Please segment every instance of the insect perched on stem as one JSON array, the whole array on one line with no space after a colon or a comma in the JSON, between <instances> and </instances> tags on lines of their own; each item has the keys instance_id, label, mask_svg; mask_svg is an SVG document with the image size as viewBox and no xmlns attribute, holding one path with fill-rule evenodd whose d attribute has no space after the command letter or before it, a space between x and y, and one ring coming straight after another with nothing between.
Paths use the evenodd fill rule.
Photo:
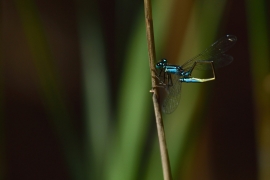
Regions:
<instances>
[{"instance_id":1,"label":"insect perched on stem","mask_svg":"<svg viewBox=\"0 0 270 180\"><path fill-rule=\"evenodd\" d=\"M224 53L234 45L237 40L236 36L232 35L227 35L214 43L208 48L201 53L186 62L182 66L168 64L167 60L163 59L155 65L159 72L157 76L159 80L159 84L163 86L166 89L167 95L164 100L162 106L162 111L165 113L172 113L177 107L179 103L180 97L181 86L182 82L189 83L201 83L209 81L215 80L215 68L223 67L229 64L233 61L233 57L230 56ZM191 76L194 69L208 69L212 70L213 77L204 79L196 78Z\"/></svg>"}]
</instances>

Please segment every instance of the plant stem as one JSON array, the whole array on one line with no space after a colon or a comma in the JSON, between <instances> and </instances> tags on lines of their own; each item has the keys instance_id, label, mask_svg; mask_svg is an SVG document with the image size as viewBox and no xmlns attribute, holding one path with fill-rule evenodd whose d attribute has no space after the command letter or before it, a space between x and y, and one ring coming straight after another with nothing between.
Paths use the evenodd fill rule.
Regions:
<instances>
[{"instance_id":1,"label":"plant stem","mask_svg":"<svg viewBox=\"0 0 270 180\"><path fill-rule=\"evenodd\" d=\"M158 101L158 92L156 87L159 86L156 84L155 75L155 65L154 63L156 58L155 55L154 32L153 29L152 10L151 7L151 0L144 0L145 17L146 25L146 31L148 48L149 62L151 75L152 87L151 93L152 91L153 95L154 96L152 96L155 114L157 129L159 141L161 158L164 180L172 180L171 170L170 165L167 147L166 144L165 133L164 128L161 111L160 108Z\"/></svg>"}]
</instances>

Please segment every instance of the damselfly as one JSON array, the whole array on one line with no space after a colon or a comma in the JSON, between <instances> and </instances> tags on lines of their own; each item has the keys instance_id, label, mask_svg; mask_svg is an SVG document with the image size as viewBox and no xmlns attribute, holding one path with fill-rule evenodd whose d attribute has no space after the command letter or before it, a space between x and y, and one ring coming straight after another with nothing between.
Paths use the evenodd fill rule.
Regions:
<instances>
[{"instance_id":1,"label":"damselfly","mask_svg":"<svg viewBox=\"0 0 270 180\"><path fill-rule=\"evenodd\" d=\"M166 88L167 95L164 100L162 105L162 109L164 113L172 113L177 107L179 103L180 98L181 84L182 82L191 83L200 83L215 80L215 68L223 67L229 64L233 61L233 57L230 56L224 53L234 45L237 40L236 36L232 35L227 35L214 43L207 49L193 58L189 60L181 66L168 64L167 60L163 59L155 65L159 72L157 76L159 80L160 85ZM208 69L212 70L213 77L204 79L196 78L191 76L194 69Z\"/></svg>"}]
</instances>

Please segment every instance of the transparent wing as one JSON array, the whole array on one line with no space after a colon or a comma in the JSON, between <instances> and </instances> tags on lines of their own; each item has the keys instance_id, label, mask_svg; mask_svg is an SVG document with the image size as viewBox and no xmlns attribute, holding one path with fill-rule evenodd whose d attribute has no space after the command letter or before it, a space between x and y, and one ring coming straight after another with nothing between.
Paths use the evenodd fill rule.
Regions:
<instances>
[{"instance_id":1,"label":"transparent wing","mask_svg":"<svg viewBox=\"0 0 270 180\"><path fill-rule=\"evenodd\" d=\"M226 54L221 54L220 56L216 57L212 58L214 59L204 60L197 60L196 62L198 62L194 68L194 70L211 70L212 68L213 67L208 64L204 63L199 63L202 62L208 61L213 61L213 64L215 69L218 68L223 67L229 64L233 61L233 57ZM184 68L184 71L189 71L193 64L192 65L188 66ZM193 62L194 63L195 61Z\"/></svg>"},{"instance_id":2,"label":"transparent wing","mask_svg":"<svg viewBox=\"0 0 270 180\"><path fill-rule=\"evenodd\" d=\"M234 45L237 40L236 36L230 35L226 35L226 36L220 39L214 43L207 49L193 58L188 61L181 66L185 71L187 71L191 68L195 61L213 61L215 67L217 68L225 66L229 64L233 61L233 58L231 56L224 54L224 53ZM202 63L201 65L200 63L196 65L196 69L208 69L211 68L206 66L204 67Z\"/></svg>"},{"instance_id":3,"label":"transparent wing","mask_svg":"<svg viewBox=\"0 0 270 180\"><path fill-rule=\"evenodd\" d=\"M168 114L173 112L177 107L179 105L181 93L180 94L181 88L181 84L182 84L179 80L179 76L175 75L172 75L171 77L173 85L171 86L167 86L166 90L167 94L167 95L164 100L162 104L162 110L163 112Z\"/></svg>"}]
</instances>

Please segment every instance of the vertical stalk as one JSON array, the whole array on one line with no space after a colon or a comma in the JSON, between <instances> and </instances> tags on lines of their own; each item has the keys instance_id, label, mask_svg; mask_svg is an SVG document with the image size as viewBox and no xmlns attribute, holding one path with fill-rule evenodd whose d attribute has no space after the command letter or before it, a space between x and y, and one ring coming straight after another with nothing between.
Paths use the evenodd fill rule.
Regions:
<instances>
[{"instance_id":1,"label":"vertical stalk","mask_svg":"<svg viewBox=\"0 0 270 180\"><path fill-rule=\"evenodd\" d=\"M157 86L155 79L155 73L154 68L155 70L154 63L156 58L155 55L154 32L153 29L152 8L151 10L151 0L144 0L145 17L146 25L146 30L148 49L149 61L151 76L152 88L151 92L153 93L153 96L152 96L155 114L158 136L159 141L161 158L163 171L164 180L171 180L172 178L170 165L167 147L166 144L165 133L164 128L161 111L158 101L158 92L156 88Z\"/></svg>"}]
</instances>

